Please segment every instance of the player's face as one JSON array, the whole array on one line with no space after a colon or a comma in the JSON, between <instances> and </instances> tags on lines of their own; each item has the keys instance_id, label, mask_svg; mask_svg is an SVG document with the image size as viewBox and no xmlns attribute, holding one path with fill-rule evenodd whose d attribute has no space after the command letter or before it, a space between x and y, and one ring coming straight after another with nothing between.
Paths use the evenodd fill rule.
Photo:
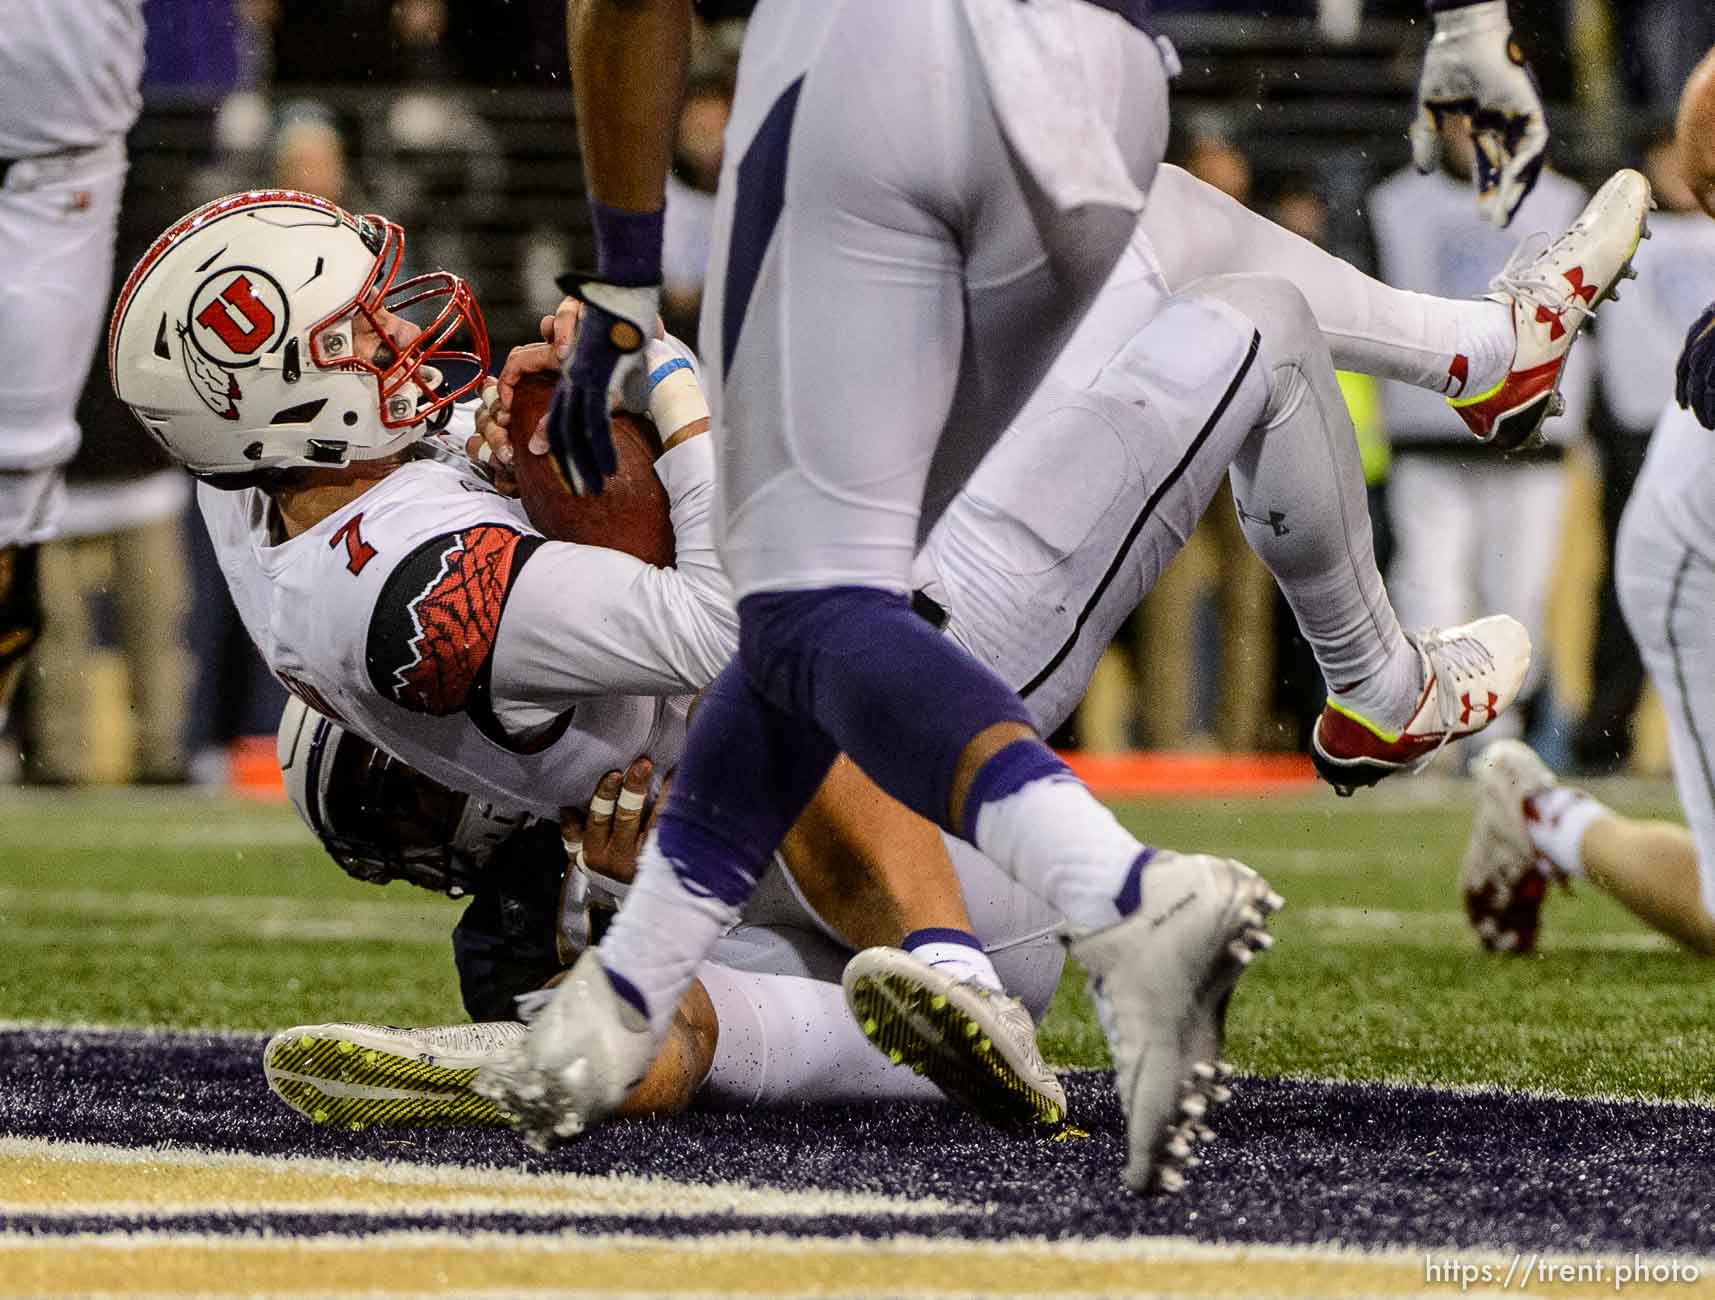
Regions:
<instances>
[{"instance_id":1,"label":"player's face","mask_svg":"<svg viewBox=\"0 0 1715 1300\"><path fill-rule=\"evenodd\" d=\"M377 307L372 313L356 312L353 318L353 354L359 359L369 362L384 371L402 351L422 333L421 328L382 307Z\"/></svg>"}]
</instances>

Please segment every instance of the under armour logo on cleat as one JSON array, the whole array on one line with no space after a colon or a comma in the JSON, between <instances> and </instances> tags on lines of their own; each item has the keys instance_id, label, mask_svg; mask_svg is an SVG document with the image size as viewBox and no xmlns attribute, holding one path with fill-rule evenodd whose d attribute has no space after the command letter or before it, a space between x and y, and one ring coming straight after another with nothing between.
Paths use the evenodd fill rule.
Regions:
<instances>
[{"instance_id":1,"label":"under armour logo on cleat","mask_svg":"<svg viewBox=\"0 0 1715 1300\"><path fill-rule=\"evenodd\" d=\"M1582 268L1575 266L1565 273L1565 277L1571 287L1573 295L1579 298L1587 305L1592 304L1597 294L1597 286L1584 284Z\"/></svg>"},{"instance_id":2,"label":"under armour logo on cleat","mask_svg":"<svg viewBox=\"0 0 1715 1300\"><path fill-rule=\"evenodd\" d=\"M1496 704L1499 697L1492 691L1486 693L1486 702L1482 704L1474 704L1468 691L1460 696L1462 708L1459 720L1461 725L1469 724L1474 711L1480 711L1487 715L1485 720L1492 721L1497 715Z\"/></svg>"}]
</instances>

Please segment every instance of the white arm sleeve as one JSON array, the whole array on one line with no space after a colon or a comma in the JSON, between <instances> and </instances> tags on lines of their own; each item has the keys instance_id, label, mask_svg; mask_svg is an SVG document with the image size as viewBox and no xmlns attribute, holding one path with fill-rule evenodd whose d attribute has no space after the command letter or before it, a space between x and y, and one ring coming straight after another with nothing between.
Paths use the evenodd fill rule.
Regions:
<instances>
[{"instance_id":1,"label":"white arm sleeve","mask_svg":"<svg viewBox=\"0 0 1715 1300\"><path fill-rule=\"evenodd\" d=\"M611 695L673 695L697 690L709 683L737 649L737 618L728 581L718 562L712 534L713 460L709 439L699 435L663 455L655 465L670 498L677 554L676 568L660 569L616 550L548 541L530 558L514 582L496 635L491 682L494 713L510 734L523 734L558 716L581 699Z\"/></svg>"}]
</instances>

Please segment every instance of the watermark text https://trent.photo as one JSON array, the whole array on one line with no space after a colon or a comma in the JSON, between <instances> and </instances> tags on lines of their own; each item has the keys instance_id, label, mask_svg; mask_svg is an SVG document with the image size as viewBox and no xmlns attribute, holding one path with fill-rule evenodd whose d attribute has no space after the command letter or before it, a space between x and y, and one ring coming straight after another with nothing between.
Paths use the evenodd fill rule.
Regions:
<instances>
[{"instance_id":1,"label":"watermark text https://trent.photo","mask_svg":"<svg viewBox=\"0 0 1715 1300\"><path fill-rule=\"evenodd\" d=\"M1457 1287L1462 1293L1474 1289L1523 1291L1564 1286L1605 1286L1622 1293L1629 1287L1685 1285L1696 1284L1708 1270L1704 1263L1668 1257L1637 1254L1616 1258L1556 1258L1539 1253L1516 1252L1509 1258L1474 1259L1453 1254L1426 1254L1424 1284Z\"/></svg>"}]
</instances>

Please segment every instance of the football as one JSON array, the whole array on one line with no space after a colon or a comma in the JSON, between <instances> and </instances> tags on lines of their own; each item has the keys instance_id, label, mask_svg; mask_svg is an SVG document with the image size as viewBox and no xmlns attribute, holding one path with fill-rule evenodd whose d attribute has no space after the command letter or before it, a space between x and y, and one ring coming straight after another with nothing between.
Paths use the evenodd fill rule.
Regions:
<instances>
[{"instance_id":1,"label":"football","mask_svg":"<svg viewBox=\"0 0 1715 1300\"><path fill-rule=\"evenodd\" d=\"M556 373L538 373L525 376L514 389L509 429L520 496L531 523L549 538L619 550L658 567L672 566L676 552L668 496L653 467L661 442L651 422L624 412L613 412L612 427L619 468L597 496L576 496L552 454L532 455L526 445L545 415L557 381Z\"/></svg>"}]
</instances>

